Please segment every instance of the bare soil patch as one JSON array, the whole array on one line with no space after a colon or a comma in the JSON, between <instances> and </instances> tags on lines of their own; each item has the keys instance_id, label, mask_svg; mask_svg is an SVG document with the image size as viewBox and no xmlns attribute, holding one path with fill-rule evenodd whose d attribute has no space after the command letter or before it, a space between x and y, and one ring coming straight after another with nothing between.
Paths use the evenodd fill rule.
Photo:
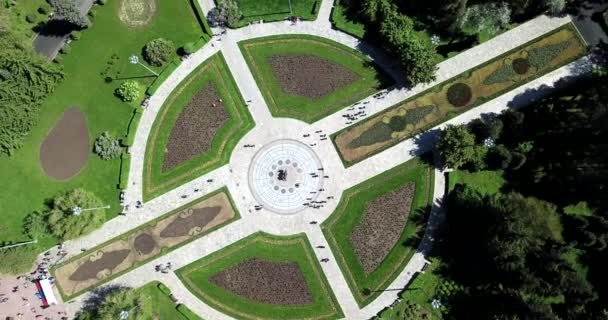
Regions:
<instances>
[{"instance_id":1,"label":"bare soil patch","mask_svg":"<svg viewBox=\"0 0 608 320\"><path fill-rule=\"evenodd\" d=\"M122 249L124 250L119 250L107 252L101 252L101 258L94 260L90 260L81 265L69 278L69 280L76 281L83 281L91 279L96 279L100 271L107 270L112 270L123 262L127 257L131 251L127 249Z\"/></svg>"},{"instance_id":2,"label":"bare soil patch","mask_svg":"<svg viewBox=\"0 0 608 320\"><path fill-rule=\"evenodd\" d=\"M157 10L156 0L121 0L118 10L118 16L121 22L132 28L139 28L147 26L153 19Z\"/></svg>"},{"instance_id":3,"label":"bare soil patch","mask_svg":"<svg viewBox=\"0 0 608 320\"><path fill-rule=\"evenodd\" d=\"M162 171L165 172L177 166L182 163L210 150L213 139L218 131L229 118L229 114L227 113L216 89L214 85L208 84L197 93L179 115L171 132L167 143L165 156L163 164Z\"/></svg>"},{"instance_id":4,"label":"bare soil patch","mask_svg":"<svg viewBox=\"0 0 608 320\"><path fill-rule=\"evenodd\" d=\"M308 55L274 55L268 59L274 75L278 80L282 90L289 94L315 99L325 96L358 80L359 75L344 67L338 64L319 57Z\"/></svg>"},{"instance_id":5,"label":"bare soil patch","mask_svg":"<svg viewBox=\"0 0 608 320\"><path fill-rule=\"evenodd\" d=\"M404 229L411 209L411 205L415 191L415 183L409 183L400 189L386 194L369 203L360 223L355 228L352 233L350 238L351 244L360 263L366 273L368 274L374 271L382 262L399 240Z\"/></svg>"},{"instance_id":6,"label":"bare soil patch","mask_svg":"<svg viewBox=\"0 0 608 320\"><path fill-rule=\"evenodd\" d=\"M135 238L133 244L134 242L134 249L140 253L144 255L151 253L155 248L158 245L152 236L146 233L142 233Z\"/></svg>"},{"instance_id":7,"label":"bare soil patch","mask_svg":"<svg viewBox=\"0 0 608 320\"><path fill-rule=\"evenodd\" d=\"M217 217L222 210L222 206L212 206L214 207L209 207L189 209L186 213L182 213L165 228L160 233L160 237L165 238L188 236L193 229L197 231L201 230Z\"/></svg>"},{"instance_id":8,"label":"bare soil patch","mask_svg":"<svg viewBox=\"0 0 608 320\"><path fill-rule=\"evenodd\" d=\"M256 258L252 258L237 265L220 272L210 278L211 282L236 294L261 303L266 303L276 305L306 305L314 302L312 295L307 285L303 275L297 263L293 262L277 262L267 261Z\"/></svg>"},{"instance_id":9,"label":"bare soil patch","mask_svg":"<svg viewBox=\"0 0 608 320\"><path fill-rule=\"evenodd\" d=\"M60 180L64 180L70 178L79 172L85 165L87 161L89 152L88 135L88 131L84 114L76 107L72 107L66 111L46 137L40 147L40 162L43 169L48 176Z\"/></svg>"}]
</instances>

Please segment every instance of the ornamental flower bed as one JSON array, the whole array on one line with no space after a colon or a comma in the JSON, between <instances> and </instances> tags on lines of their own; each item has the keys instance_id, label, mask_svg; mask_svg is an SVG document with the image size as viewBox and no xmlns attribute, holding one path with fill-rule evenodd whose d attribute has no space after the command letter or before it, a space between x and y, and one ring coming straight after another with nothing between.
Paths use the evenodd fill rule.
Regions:
<instances>
[{"instance_id":1,"label":"ornamental flower bed","mask_svg":"<svg viewBox=\"0 0 608 320\"><path fill-rule=\"evenodd\" d=\"M346 166L356 163L459 114L501 95L581 57L587 53L586 44L572 24L568 24L550 33L546 34L523 45L406 100L365 121L356 124L334 134L332 138Z\"/></svg>"}]
</instances>

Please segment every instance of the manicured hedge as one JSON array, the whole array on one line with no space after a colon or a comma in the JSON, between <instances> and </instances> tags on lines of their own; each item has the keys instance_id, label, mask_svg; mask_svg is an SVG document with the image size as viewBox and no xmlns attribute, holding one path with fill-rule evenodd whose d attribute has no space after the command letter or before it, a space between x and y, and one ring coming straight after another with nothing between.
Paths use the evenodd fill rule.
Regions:
<instances>
[{"instance_id":1,"label":"manicured hedge","mask_svg":"<svg viewBox=\"0 0 608 320\"><path fill-rule=\"evenodd\" d=\"M202 9L198 0L190 0L191 5L194 9L194 11L197 17L197 19L206 35L210 36L214 35L208 23L205 13Z\"/></svg>"},{"instance_id":2,"label":"manicured hedge","mask_svg":"<svg viewBox=\"0 0 608 320\"><path fill-rule=\"evenodd\" d=\"M134 109L132 117L130 122L128 126L127 132L125 136L125 139L122 140L122 144L125 146L130 146L133 144L137 127L143 113L143 109L139 107L138 107Z\"/></svg>"},{"instance_id":3,"label":"manicured hedge","mask_svg":"<svg viewBox=\"0 0 608 320\"><path fill-rule=\"evenodd\" d=\"M157 288L166 295L169 296L172 294L170 289L165 285L162 283L158 283Z\"/></svg>"},{"instance_id":4,"label":"manicured hedge","mask_svg":"<svg viewBox=\"0 0 608 320\"><path fill-rule=\"evenodd\" d=\"M126 153L121 154L121 163L119 181L119 186L118 184L119 189L123 190L127 188L128 186L128 180L130 168L130 163L131 159L130 154Z\"/></svg>"},{"instance_id":5,"label":"manicured hedge","mask_svg":"<svg viewBox=\"0 0 608 320\"><path fill-rule=\"evenodd\" d=\"M146 95L152 96L156 91L169 76L181 63L182 62L178 59L180 58L175 58L168 64L154 81L148 88L146 91Z\"/></svg>"},{"instance_id":6,"label":"manicured hedge","mask_svg":"<svg viewBox=\"0 0 608 320\"><path fill-rule=\"evenodd\" d=\"M179 304L176 308L178 312L179 312L186 318L190 320L196 320L201 319L195 313L186 306L183 304Z\"/></svg>"}]
</instances>

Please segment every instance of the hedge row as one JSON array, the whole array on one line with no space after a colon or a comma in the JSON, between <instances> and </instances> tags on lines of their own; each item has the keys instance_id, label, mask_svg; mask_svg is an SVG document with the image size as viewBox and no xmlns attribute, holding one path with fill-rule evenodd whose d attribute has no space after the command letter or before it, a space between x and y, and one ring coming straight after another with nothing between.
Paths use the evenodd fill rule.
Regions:
<instances>
[{"instance_id":1,"label":"hedge row","mask_svg":"<svg viewBox=\"0 0 608 320\"><path fill-rule=\"evenodd\" d=\"M205 14L200 5L199 1L195 0L190 0L191 5L194 9L197 19L202 28L204 33L210 37L214 34L213 33L209 25Z\"/></svg>"},{"instance_id":2,"label":"hedge row","mask_svg":"<svg viewBox=\"0 0 608 320\"><path fill-rule=\"evenodd\" d=\"M143 109L139 107L138 107L134 109L132 117L128 126L126 136L125 134L125 139L122 140L122 144L125 146L130 146L133 144L137 127L143 113Z\"/></svg>"},{"instance_id":3,"label":"hedge row","mask_svg":"<svg viewBox=\"0 0 608 320\"><path fill-rule=\"evenodd\" d=\"M186 306L183 304L179 304L176 308L186 319L193 320L199 320L200 318L191 310Z\"/></svg>"},{"instance_id":4,"label":"hedge row","mask_svg":"<svg viewBox=\"0 0 608 320\"><path fill-rule=\"evenodd\" d=\"M174 59L163 69L159 75L154 81L148 88L145 93L149 96L152 96L158 89L162 84L170 75L180 64L181 62L179 58L179 57Z\"/></svg>"},{"instance_id":5,"label":"hedge row","mask_svg":"<svg viewBox=\"0 0 608 320\"><path fill-rule=\"evenodd\" d=\"M125 152L121 156L121 162L119 180L119 186L118 184L119 189L123 190L127 188L128 186L128 180L130 168L130 163L131 159L130 154L129 154Z\"/></svg>"}]
</instances>

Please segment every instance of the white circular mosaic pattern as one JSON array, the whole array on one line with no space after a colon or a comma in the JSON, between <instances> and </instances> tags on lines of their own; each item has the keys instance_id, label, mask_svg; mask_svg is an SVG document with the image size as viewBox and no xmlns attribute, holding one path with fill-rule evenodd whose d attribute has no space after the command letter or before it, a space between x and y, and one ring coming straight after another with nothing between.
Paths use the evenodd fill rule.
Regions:
<instances>
[{"instance_id":1,"label":"white circular mosaic pattern","mask_svg":"<svg viewBox=\"0 0 608 320\"><path fill-rule=\"evenodd\" d=\"M321 162L315 153L309 146L294 140L277 140L265 146L255 154L249 169L249 185L256 200L265 208L277 213L286 214L295 213L304 209L310 202L315 200L321 190L324 173Z\"/></svg>"}]
</instances>

